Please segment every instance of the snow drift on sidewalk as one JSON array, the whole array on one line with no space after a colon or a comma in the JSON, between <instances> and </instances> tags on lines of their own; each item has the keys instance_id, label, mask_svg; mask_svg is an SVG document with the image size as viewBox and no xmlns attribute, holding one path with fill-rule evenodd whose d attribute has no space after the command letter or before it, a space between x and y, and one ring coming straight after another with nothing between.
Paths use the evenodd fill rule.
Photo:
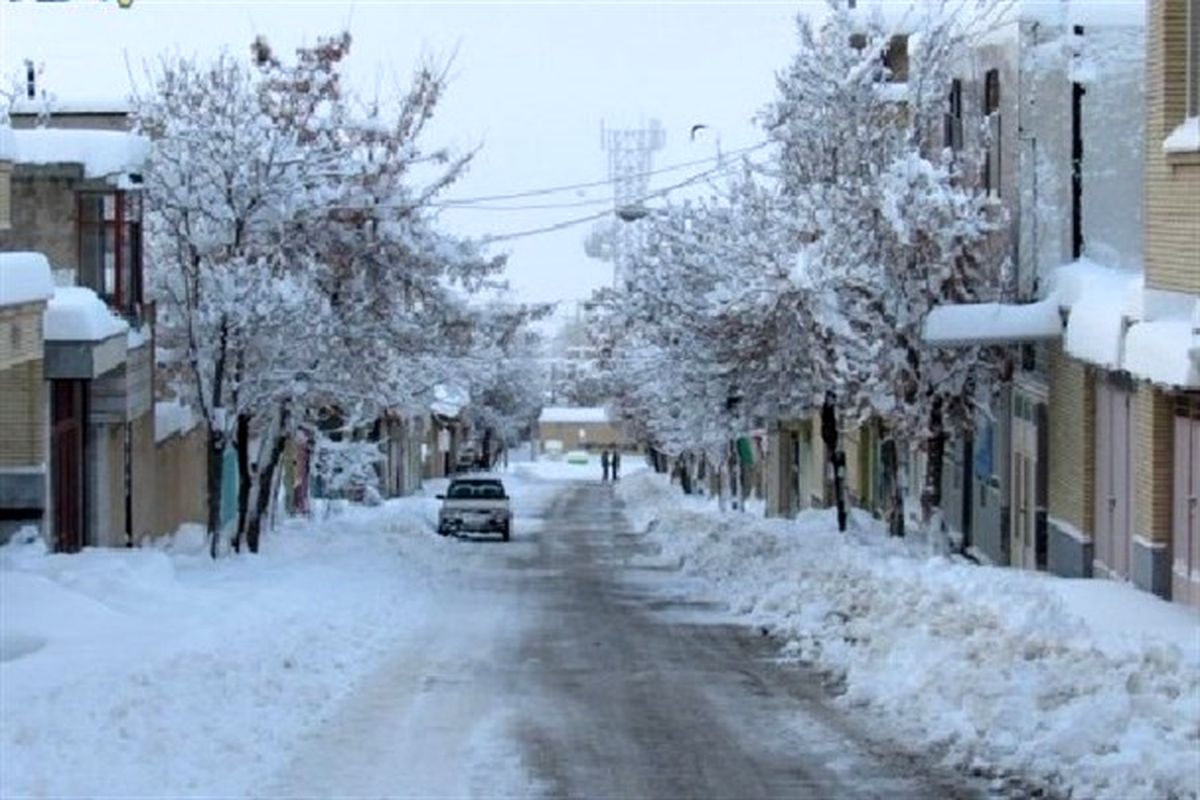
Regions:
<instances>
[{"instance_id":1,"label":"snow drift on sidewalk","mask_svg":"<svg viewBox=\"0 0 1200 800\"><path fill-rule=\"evenodd\" d=\"M360 679L391 652L397 635L435 608L438 576L456 569L450 546L432 533L433 499L414 498L371 509L352 508L326 520L289 522L264 540L262 555L207 559L202 531L194 526L155 546L129 550L89 549L74 555L48 554L40 540L0 547L0 796L233 796L255 791L281 767L298 737L319 724Z\"/></svg>"},{"instance_id":2,"label":"snow drift on sidewalk","mask_svg":"<svg viewBox=\"0 0 1200 800\"><path fill-rule=\"evenodd\" d=\"M838 535L831 512L808 512L795 521L757 519L737 513L719 514L701 500L683 497L660 476L647 473L631 478L619 488L636 522L647 525L664 558L705 581L714 595L754 623L767 626L787 641L786 653L829 671L845 689L841 702L866 707L888 719L902 738L922 742L956 765L1010 771L1049 782L1080 797L1129 798L1196 797L1200 789L1200 624L1190 612L1116 583L1058 578L931 557L911 542L887 539L871 520L859 520L856 531Z\"/></svg>"}]
</instances>

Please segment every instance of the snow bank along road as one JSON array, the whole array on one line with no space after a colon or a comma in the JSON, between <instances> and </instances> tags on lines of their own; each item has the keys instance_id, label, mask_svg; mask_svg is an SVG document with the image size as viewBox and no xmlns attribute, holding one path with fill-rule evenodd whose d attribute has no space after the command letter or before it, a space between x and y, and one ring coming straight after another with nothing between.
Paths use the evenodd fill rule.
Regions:
<instances>
[{"instance_id":1,"label":"snow bank along road","mask_svg":"<svg viewBox=\"0 0 1200 800\"><path fill-rule=\"evenodd\" d=\"M1065 613L1056 594L1067 588L1110 625L1121 616L1102 610L1137 607L1135 626L1150 628L1162 609L1110 582L1059 582L1009 571L968 568L906 552L900 542L830 533L826 514L789 522L716 514L649 475L631 476L616 490L565 467L519 466L505 478L516 498L513 542L444 540L433 533L437 503L428 495L286 524L265 541L262 555L209 560L194 530L154 547L53 556L35 543L0 547L0 797L364 796L381 797L1025 797L1035 786L1015 779L967 778L946 764L1002 775L1035 775L1075 797L1190 797L1200 745L1197 654L1122 630L1111 643ZM1156 632L1195 642L1196 622L1172 617Z\"/></svg>"},{"instance_id":2,"label":"snow bank along road","mask_svg":"<svg viewBox=\"0 0 1200 800\"><path fill-rule=\"evenodd\" d=\"M755 630L712 623L710 615L656 591L663 578L653 570L633 575L624 566L639 547L607 485L579 482L560 490L538 521L526 517L509 545L461 541L461 555L474 562L459 588L447 591L438 608L305 744L264 793L275 796L524 796L608 798L923 797L979 796L980 788L870 739L829 702L817 674L776 662L774 647Z\"/></svg>"}]
</instances>

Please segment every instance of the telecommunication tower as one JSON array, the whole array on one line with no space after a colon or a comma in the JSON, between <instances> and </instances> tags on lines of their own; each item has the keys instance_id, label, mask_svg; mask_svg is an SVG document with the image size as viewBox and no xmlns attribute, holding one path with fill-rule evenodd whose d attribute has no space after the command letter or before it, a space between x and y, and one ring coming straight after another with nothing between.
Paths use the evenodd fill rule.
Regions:
<instances>
[{"instance_id":1,"label":"telecommunication tower","mask_svg":"<svg viewBox=\"0 0 1200 800\"><path fill-rule=\"evenodd\" d=\"M641 246L644 233L641 219L646 214L642 205L648 190L653 154L665 145L665 134L658 119L652 119L646 127L631 129L608 129L601 125L602 149L608 153L609 177L613 184L614 200L614 211L618 219L614 232L614 287L620 288L628 271L630 262Z\"/></svg>"}]
</instances>

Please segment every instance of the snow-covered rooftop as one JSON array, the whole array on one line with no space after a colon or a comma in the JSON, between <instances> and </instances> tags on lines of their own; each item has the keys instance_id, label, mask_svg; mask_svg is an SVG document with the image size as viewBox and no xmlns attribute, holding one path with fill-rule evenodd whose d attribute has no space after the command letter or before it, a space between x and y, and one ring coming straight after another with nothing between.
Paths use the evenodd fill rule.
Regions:
<instances>
[{"instance_id":1,"label":"snow-covered rooftop","mask_svg":"<svg viewBox=\"0 0 1200 800\"><path fill-rule=\"evenodd\" d=\"M40 165L63 163L82 164L85 177L92 178L108 177L141 171L149 153L150 143L146 137L125 132L101 130L41 128L11 131L15 146L12 159L15 163Z\"/></svg>"},{"instance_id":2,"label":"snow-covered rooftop","mask_svg":"<svg viewBox=\"0 0 1200 800\"><path fill-rule=\"evenodd\" d=\"M991 303L949 305L936 307L926 317L923 334L925 342L932 345L997 344L1053 339L1061 336L1063 327L1057 301L1050 299L1024 305Z\"/></svg>"},{"instance_id":3,"label":"snow-covered rooftop","mask_svg":"<svg viewBox=\"0 0 1200 800\"><path fill-rule=\"evenodd\" d=\"M1200 387L1200 335L1195 330L1192 322L1184 320L1161 320L1137 323L1131 326L1126 337L1123 367L1136 377L1145 379L1157 384L1175 387Z\"/></svg>"},{"instance_id":4,"label":"snow-covered rooftop","mask_svg":"<svg viewBox=\"0 0 1200 800\"><path fill-rule=\"evenodd\" d=\"M11 305L47 300L54 294L54 285L50 266L46 257L40 253L32 252L0 252L0 306Z\"/></svg>"},{"instance_id":5,"label":"snow-covered rooftop","mask_svg":"<svg viewBox=\"0 0 1200 800\"><path fill-rule=\"evenodd\" d=\"M611 420L605 407L544 407L538 421L542 423L606 423Z\"/></svg>"},{"instance_id":6,"label":"snow-covered rooftop","mask_svg":"<svg viewBox=\"0 0 1200 800\"><path fill-rule=\"evenodd\" d=\"M116 335L126 333L129 325L110 310L93 290L82 287L58 287L48 303L43 321L44 337L47 341L80 341L95 342L104 340Z\"/></svg>"},{"instance_id":7,"label":"snow-covered rooftop","mask_svg":"<svg viewBox=\"0 0 1200 800\"><path fill-rule=\"evenodd\" d=\"M1058 269L1052 277L1054 295L1070 310L1064 343L1065 352L1076 358L1112 370L1122 370L1139 379L1165 386L1200 389L1200 303L1185 296L1166 296L1147 290L1141 272L1108 268L1082 259Z\"/></svg>"}]
</instances>

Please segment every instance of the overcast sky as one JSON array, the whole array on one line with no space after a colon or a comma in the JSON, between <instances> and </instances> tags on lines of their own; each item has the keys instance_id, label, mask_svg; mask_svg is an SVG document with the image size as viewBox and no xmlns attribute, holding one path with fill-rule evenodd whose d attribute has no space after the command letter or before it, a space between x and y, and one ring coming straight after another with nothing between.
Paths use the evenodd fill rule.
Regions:
<instances>
[{"instance_id":1,"label":"overcast sky","mask_svg":"<svg viewBox=\"0 0 1200 800\"><path fill-rule=\"evenodd\" d=\"M607 161L600 145L601 121L615 128L637 126L658 117L666 132L666 147L655 155L655 168L714 156L718 137L725 152L752 145L763 138L750 119L772 96L774 73L785 65L794 48L794 17L806 3L530 3L410 3L393 0L308 2L136 0L128 11L98 0L59 3L0 2L0 58L6 75L16 75L27 57L44 66L42 86L64 100L123 95L128 89L127 60L138 74L145 59L164 48L205 56L224 45L240 52L257 33L281 48L349 27L355 40L348 68L357 89L370 95L403 82L420 57L454 58L453 81L427 143L483 147L467 177L453 191L452 197L467 198L607 179ZM576 300L612 278L609 267L584 255L581 241L592 226L587 225L495 245L510 253L510 280L519 297L534 300ZM442 212L447 228L470 235L499 234L542 227L604 210L603 204L562 209ZM525 199L522 204L578 203L612 198L610 186ZM701 165L662 175L655 185L674 184L707 166ZM688 130L697 122L711 126L691 141Z\"/></svg>"}]
</instances>

